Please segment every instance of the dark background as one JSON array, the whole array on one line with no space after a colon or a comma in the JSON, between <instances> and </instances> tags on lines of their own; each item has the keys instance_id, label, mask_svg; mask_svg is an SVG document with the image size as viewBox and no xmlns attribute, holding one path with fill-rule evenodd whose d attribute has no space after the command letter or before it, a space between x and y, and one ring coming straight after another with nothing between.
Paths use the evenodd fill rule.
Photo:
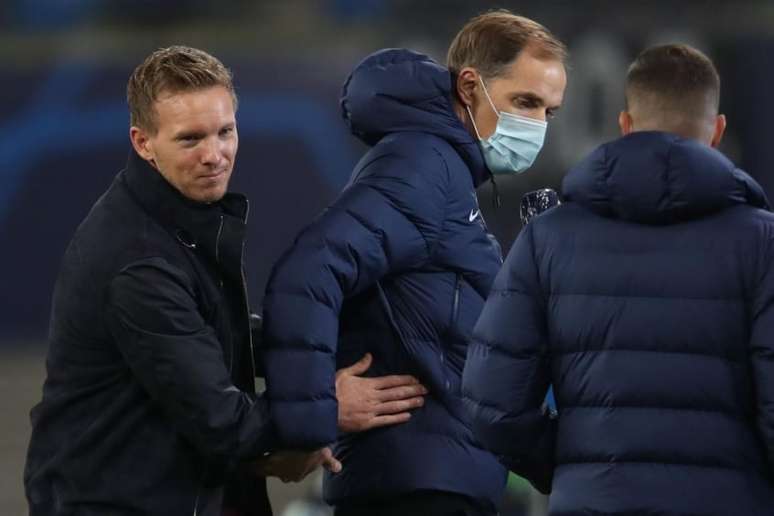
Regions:
<instances>
[{"instance_id":1,"label":"dark background","mask_svg":"<svg viewBox=\"0 0 774 516\"><path fill-rule=\"evenodd\" d=\"M622 82L628 64L640 50L655 43L688 42L714 58L723 82L721 109L728 117L729 129L721 149L774 195L774 153L771 124L774 119L774 1L568 1L524 0L519 2L386 0L251 1L159 0L4 0L0 7L0 393L0 514L25 514L20 476L29 430L27 412L40 397L50 296L62 253L75 228L126 161L129 150L125 84L133 68L153 49L174 44L197 46L214 54L233 70L240 103L238 118L240 148L231 188L248 194L251 204L246 263L253 307L258 309L270 267L300 229L337 195L364 148L347 133L337 104L340 87L352 67L367 54L382 47L407 47L426 52L442 62L450 39L467 19L492 7L505 7L543 23L569 45L571 53L568 88L560 115L549 124L546 147L533 168L521 176L499 180L503 207L493 210L490 186L481 187L481 205L488 223L506 250L519 231L518 204L523 192L546 186L558 189L564 172L595 146L617 136L617 115L623 104ZM512 506L505 514L519 514L529 492L515 479ZM274 492L280 504L314 490L311 484Z\"/></svg>"}]
</instances>

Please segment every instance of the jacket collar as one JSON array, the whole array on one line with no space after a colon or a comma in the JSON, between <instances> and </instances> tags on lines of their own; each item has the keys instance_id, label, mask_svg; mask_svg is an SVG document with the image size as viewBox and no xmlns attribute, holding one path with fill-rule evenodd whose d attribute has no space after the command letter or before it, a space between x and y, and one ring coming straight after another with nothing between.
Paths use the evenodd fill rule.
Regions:
<instances>
[{"instance_id":1,"label":"jacket collar","mask_svg":"<svg viewBox=\"0 0 774 516\"><path fill-rule=\"evenodd\" d=\"M125 184L133 197L151 217L168 230L177 241L190 249L198 249L218 264L223 250L217 247L225 245L221 242L224 224L241 229L241 238L238 244L241 255L241 250L248 210L248 203L246 197L240 194L228 193L220 201L213 203L204 203L193 201L185 197L176 189L154 168L132 150L130 154L127 166L122 175Z\"/></svg>"},{"instance_id":2,"label":"jacket collar","mask_svg":"<svg viewBox=\"0 0 774 516\"><path fill-rule=\"evenodd\" d=\"M563 188L565 200L577 202L602 215L647 224L670 224L709 214L740 204L746 204L759 208L768 209L768 202L762 188L748 175L735 167L731 161L718 151L698 142L681 138L671 133L651 131L633 133L599 147L572 170L564 179Z\"/></svg>"}]
</instances>

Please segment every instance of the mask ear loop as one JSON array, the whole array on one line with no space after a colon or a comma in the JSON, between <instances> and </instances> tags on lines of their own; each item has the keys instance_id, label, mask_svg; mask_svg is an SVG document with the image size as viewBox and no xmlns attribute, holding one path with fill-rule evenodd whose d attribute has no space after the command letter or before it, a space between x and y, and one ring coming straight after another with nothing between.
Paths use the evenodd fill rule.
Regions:
<instances>
[{"instance_id":1,"label":"mask ear loop","mask_svg":"<svg viewBox=\"0 0 774 516\"><path fill-rule=\"evenodd\" d=\"M501 116L499 112L494 105L480 74L478 77L486 97L495 114L498 117L498 121ZM466 109L468 113L476 134L479 140L483 140L478 130L469 105L465 105Z\"/></svg>"},{"instance_id":2,"label":"mask ear loop","mask_svg":"<svg viewBox=\"0 0 774 516\"><path fill-rule=\"evenodd\" d=\"M479 140L484 140L481 137L471 111L470 106L466 105L466 109L468 113L476 134Z\"/></svg>"},{"instance_id":3,"label":"mask ear loop","mask_svg":"<svg viewBox=\"0 0 774 516\"><path fill-rule=\"evenodd\" d=\"M500 208L502 204L498 186L493 173L487 168L493 188L493 207L496 209ZM480 135L469 105L465 106L476 134L479 140L483 140ZM500 115L494 106L494 105L479 74L479 79L486 96L493 110L499 119Z\"/></svg>"},{"instance_id":4,"label":"mask ear loop","mask_svg":"<svg viewBox=\"0 0 774 516\"><path fill-rule=\"evenodd\" d=\"M500 113L496 108L490 96L481 76L480 74L479 76L479 80L482 86L484 92L494 112L498 118L499 120L500 116Z\"/></svg>"}]
</instances>

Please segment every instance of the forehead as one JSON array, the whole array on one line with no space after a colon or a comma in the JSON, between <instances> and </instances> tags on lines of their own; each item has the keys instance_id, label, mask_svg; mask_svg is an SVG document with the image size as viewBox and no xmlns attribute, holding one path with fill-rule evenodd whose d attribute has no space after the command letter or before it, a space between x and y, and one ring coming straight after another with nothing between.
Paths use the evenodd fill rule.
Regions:
<instances>
[{"instance_id":1,"label":"forehead","mask_svg":"<svg viewBox=\"0 0 774 516\"><path fill-rule=\"evenodd\" d=\"M175 128L181 125L197 124L202 125L221 125L234 120L235 116L233 98L229 90L221 86L217 86L209 88L196 90L177 92L162 91L154 103L154 108L156 113L157 123L160 130L167 128Z\"/></svg>"},{"instance_id":2,"label":"forehead","mask_svg":"<svg viewBox=\"0 0 774 516\"><path fill-rule=\"evenodd\" d=\"M507 66L503 74L492 80L492 84L501 94L506 95L521 93L531 93L542 98L547 105L560 105L562 101L567 79L565 67L562 61L552 58L538 58L528 51L522 51L511 64Z\"/></svg>"}]
</instances>

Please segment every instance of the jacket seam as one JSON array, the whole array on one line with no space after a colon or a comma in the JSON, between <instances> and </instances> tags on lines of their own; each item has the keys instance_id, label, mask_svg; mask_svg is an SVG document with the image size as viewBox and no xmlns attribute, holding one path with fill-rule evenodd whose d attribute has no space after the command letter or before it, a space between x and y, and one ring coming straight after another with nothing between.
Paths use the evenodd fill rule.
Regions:
<instances>
[{"instance_id":1,"label":"jacket seam","mask_svg":"<svg viewBox=\"0 0 774 516\"><path fill-rule=\"evenodd\" d=\"M272 391L267 391L270 395L270 403L318 403L322 401L336 401L337 399L335 395L331 395L326 392L319 396L278 396Z\"/></svg>"},{"instance_id":2,"label":"jacket seam","mask_svg":"<svg viewBox=\"0 0 774 516\"><path fill-rule=\"evenodd\" d=\"M503 414L507 415L510 419L522 418L529 415L540 414L539 408L529 407L523 409L523 410L516 412L505 409L495 404L495 402L491 402L487 400L483 400L475 399L467 395L463 395L463 400L464 400L476 406Z\"/></svg>"},{"instance_id":3,"label":"jacket seam","mask_svg":"<svg viewBox=\"0 0 774 516\"><path fill-rule=\"evenodd\" d=\"M433 151L437 154L444 167L446 174L446 182L444 186L444 213L442 222L439 230L438 237L429 252L428 259L432 261L439 246L441 240L441 236L444 235L447 226L449 210L449 204L448 200L449 196L449 189L451 182L451 174L447 163L441 152L434 146L432 146Z\"/></svg>"},{"instance_id":4,"label":"jacket seam","mask_svg":"<svg viewBox=\"0 0 774 516\"><path fill-rule=\"evenodd\" d=\"M523 289L509 288L493 288L490 292L489 297L495 296L504 297L511 297L514 295L522 295L532 297L532 294Z\"/></svg>"},{"instance_id":5,"label":"jacket seam","mask_svg":"<svg viewBox=\"0 0 774 516\"><path fill-rule=\"evenodd\" d=\"M527 234L530 244L530 255L537 285L541 303L541 316L542 336L545 337L548 333L546 325L546 316L548 309L548 305L551 295L550 291L547 296L546 291L541 284L540 277L540 270L536 255L536 244L534 232L534 225L527 224ZM520 292L518 290L514 289L516 292Z\"/></svg>"},{"instance_id":6,"label":"jacket seam","mask_svg":"<svg viewBox=\"0 0 774 516\"><path fill-rule=\"evenodd\" d=\"M749 419L753 414L739 413L724 409L698 408L692 407L656 406L656 405L596 405L592 404L586 405L575 404L569 405L563 403L559 410L586 409L622 409L626 410L631 409L656 410L696 412L700 412L726 415L741 420Z\"/></svg>"},{"instance_id":7,"label":"jacket seam","mask_svg":"<svg viewBox=\"0 0 774 516\"><path fill-rule=\"evenodd\" d=\"M668 207L666 211L674 211L675 199L672 189L672 180L671 176L672 162L672 155L675 145L676 140L672 140L667 148L666 155L666 164L664 172L664 192Z\"/></svg>"},{"instance_id":8,"label":"jacket seam","mask_svg":"<svg viewBox=\"0 0 774 516\"><path fill-rule=\"evenodd\" d=\"M268 298L272 296L278 296L299 298L312 303L316 306L322 306L326 308L332 313L336 314L336 309L321 299L315 297L311 297L307 294L298 293L276 289L272 289L266 291L264 298Z\"/></svg>"},{"instance_id":9,"label":"jacket seam","mask_svg":"<svg viewBox=\"0 0 774 516\"><path fill-rule=\"evenodd\" d=\"M264 348L265 352L280 353L318 353L332 355L336 355L335 351L328 348L324 348L318 345L314 345L309 341L303 341L303 343L295 344L277 339L270 339L279 344L265 346Z\"/></svg>"},{"instance_id":10,"label":"jacket seam","mask_svg":"<svg viewBox=\"0 0 774 516\"><path fill-rule=\"evenodd\" d=\"M745 298L736 296L735 297L719 296L715 297L707 296L660 296L652 295L648 296L642 295L618 294L586 293L571 293L553 292L548 295L551 297L596 297L619 298L646 299L665 299L680 300L705 301L745 302ZM516 289L502 289L505 290L512 290L518 292Z\"/></svg>"},{"instance_id":11,"label":"jacket seam","mask_svg":"<svg viewBox=\"0 0 774 516\"><path fill-rule=\"evenodd\" d=\"M432 249L427 237L416 222L404 212L404 210L394 204L391 198L383 193L375 186L365 183L361 183L361 186L368 188L384 199L389 205L412 225L423 240L426 252L429 256ZM341 207L334 206L330 209L342 212L349 216L364 227L368 232L376 236L380 242L380 246L384 249L383 244L383 240L379 233L370 226L364 223L361 217L356 217L350 209Z\"/></svg>"},{"instance_id":12,"label":"jacket seam","mask_svg":"<svg viewBox=\"0 0 774 516\"><path fill-rule=\"evenodd\" d=\"M479 337L479 338L471 340L471 344L476 344L484 346L491 349L497 349L512 358L519 359L540 359L548 355L546 350L540 350L520 352L516 352L510 349L509 348L507 343L497 341L493 341L489 339L483 339ZM541 340L545 339L545 334L539 334Z\"/></svg>"},{"instance_id":13,"label":"jacket seam","mask_svg":"<svg viewBox=\"0 0 774 516\"><path fill-rule=\"evenodd\" d=\"M612 461L590 460L585 461L581 460L575 460L571 461L557 461L557 467L568 466L580 466L592 464L601 464L610 466L621 465L658 465L705 468L712 469L720 469L737 471L742 472L754 472L754 469L745 469L738 467L728 465L714 464L702 464L685 462L669 461L643 460L616 460Z\"/></svg>"},{"instance_id":14,"label":"jacket seam","mask_svg":"<svg viewBox=\"0 0 774 516\"><path fill-rule=\"evenodd\" d=\"M656 349L641 349L619 348L590 348L581 350L561 350L563 349L552 350L553 355L565 355L585 353L618 352L616 351L629 352L656 353L667 354L674 354L709 357L718 359L740 365L743 358L738 359L720 355L719 354L703 353L691 351Z\"/></svg>"}]
</instances>

